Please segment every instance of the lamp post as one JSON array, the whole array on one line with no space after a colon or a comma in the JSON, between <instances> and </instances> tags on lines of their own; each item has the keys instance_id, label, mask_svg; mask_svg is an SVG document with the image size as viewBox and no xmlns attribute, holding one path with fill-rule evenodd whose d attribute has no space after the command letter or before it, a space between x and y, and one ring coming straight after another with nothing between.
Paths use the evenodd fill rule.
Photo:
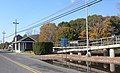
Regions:
<instances>
[{"instance_id":1,"label":"lamp post","mask_svg":"<svg viewBox=\"0 0 120 73\"><path fill-rule=\"evenodd\" d=\"M14 23L13 21L13 24L15 24L15 53L17 49L17 42L16 44L17 40L17 36L16 38L17 32L17 24L20 24L17 22L17 18Z\"/></svg>"}]
</instances>

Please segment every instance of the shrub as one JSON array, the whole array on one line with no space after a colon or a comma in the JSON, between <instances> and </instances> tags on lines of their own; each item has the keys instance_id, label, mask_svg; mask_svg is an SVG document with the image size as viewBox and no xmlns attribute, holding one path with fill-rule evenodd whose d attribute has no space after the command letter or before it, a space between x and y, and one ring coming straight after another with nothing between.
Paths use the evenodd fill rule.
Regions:
<instances>
[{"instance_id":1,"label":"shrub","mask_svg":"<svg viewBox=\"0 0 120 73\"><path fill-rule=\"evenodd\" d=\"M37 42L33 44L33 49L34 53L38 55L43 54L48 54L52 53L52 51L53 43L51 42Z\"/></svg>"}]
</instances>

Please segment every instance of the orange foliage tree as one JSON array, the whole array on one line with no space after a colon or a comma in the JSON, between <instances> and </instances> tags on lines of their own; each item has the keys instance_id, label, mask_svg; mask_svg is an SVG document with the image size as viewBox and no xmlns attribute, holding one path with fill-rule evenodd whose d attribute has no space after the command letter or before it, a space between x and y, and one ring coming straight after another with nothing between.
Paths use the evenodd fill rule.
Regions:
<instances>
[{"instance_id":1,"label":"orange foliage tree","mask_svg":"<svg viewBox=\"0 0 120 73\"><path fill-rule=\"evenodd\" d=\"M40 29L39 42L54 42L55 40L55 35L57 30L57 26L56 25L52 23L47 23L49 24L44 24Z\"/></svg>"},{"instance_id":2,"label":"orange foliage tree","mask_svg":"<svg viewBox=\"0 0 120 73\"><path fill-rule=\"evenodd\" d=\"M89 25L89 40L100 38L107 37L111 36L112 30L113 32L113 27L111 25L109 17L107 18L101 23L96 23L93 25ZM84 29L84 30L80 32L80 34L79 38L86 38L86 29Z\"/></svg>"}]
</instances>

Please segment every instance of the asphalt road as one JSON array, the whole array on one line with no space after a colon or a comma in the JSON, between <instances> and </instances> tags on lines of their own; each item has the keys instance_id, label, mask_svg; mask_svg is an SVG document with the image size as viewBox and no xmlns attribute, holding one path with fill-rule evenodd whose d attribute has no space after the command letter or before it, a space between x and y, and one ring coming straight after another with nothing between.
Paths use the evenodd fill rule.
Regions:
<instances>
[{"instance_id":1,"label":"asphalt road","mask_svg":"<svg viewBox=\"0 0 120 73\"><path fill-rule=\"evenodd\" d=\"M37 59L35 59L31 57L26 56L14 53L8 53L1 51L0 52L0 73L79 73L78 71L70 69L64 68L49 64L49 63L44 62Z\"/></svg>"}]
</instances>

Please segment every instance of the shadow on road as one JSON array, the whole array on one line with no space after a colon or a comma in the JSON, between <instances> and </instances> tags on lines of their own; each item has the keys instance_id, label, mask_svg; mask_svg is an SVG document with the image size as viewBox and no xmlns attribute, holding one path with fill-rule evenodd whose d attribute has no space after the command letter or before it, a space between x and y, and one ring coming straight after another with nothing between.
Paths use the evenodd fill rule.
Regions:
<instances>
[{"instance_id":1,"label":"shadow on road","mask_svg":"<svg viewBox=\"0 0 120 73\"><path fill-rule=\"evenodd\" d=\"M0 53L13 53L11 52L6 49L4 49L6 50L2 49L1 48Z\"/></svg>"}]
</instances>

